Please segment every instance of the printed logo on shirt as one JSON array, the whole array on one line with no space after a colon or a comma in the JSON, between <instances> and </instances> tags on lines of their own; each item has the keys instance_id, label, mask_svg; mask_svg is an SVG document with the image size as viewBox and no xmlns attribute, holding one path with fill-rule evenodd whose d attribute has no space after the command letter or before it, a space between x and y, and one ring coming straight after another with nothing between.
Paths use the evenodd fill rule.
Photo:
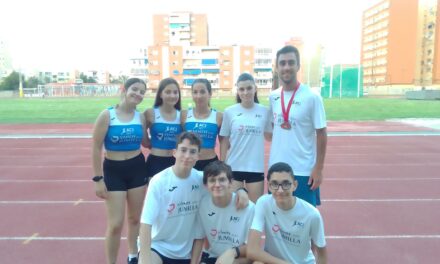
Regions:
<instances>
[{"instance_id":1,"label":"printed logo on shirt","mask_svg":"<svg viewBox=\"0 0 440 264\"><path fill-rule=\"evenodd\" d=\"M257 114L256 113L255 118L261 118L264 117L260 114Z\"/></svg>"},{"instance_id":2,"label":"printed logo on shirt","mask_svg":"<svg viewBox=\"0 0 440 264\"><path fill-rule=\"evenodd\" d=\"M135 129L133 128L123 128L121 134L122 135L128 135L133 134Z\"/></svg>"},{"instance_id":3,"label":"printed logo on shirt","mask_svg":"<svg viewBox=\"0 0 440 264\"><path fill-rule=\"evenodd\" d=\"M240 217L235 216L231 216L230 218L230 222L237 223L240 221Z\"/></svg>"},{"instance_id":4,"label":"printed logo on shirt","mask_svg":"<svg viewBox=\"0 0 440 264\"><path fill-rule=\"evenodd\" d=\"M169 193L170 192L174 191L177 187L178 186L173 186L169 189Z\"/></svg>"},{"instance_id":5,"label":"printed logo on shirt","mask_svg":"<svg viewBox=\"0 0 440 264\"><path fill-rule=\"evenodd\" d=\"M165 132L165 133L168 132L177 132L178 128L175 126L167 126Z\"/></svg>"},{"instance_id":6,"label":"printed logo on shirt","mask_svg":"<svg viewBox=\"0 0 440 264\"><path fill-rule=\"evenodd\" d=\"M280 99L280 96L278 96L274 98L274 101L276 101Z\"/></svg>"},{"instance_id":7,"label":"printed logo on shirt","mask_svg":"<svg viewBox=\"0 0 440 264\"><path fill-rule=\"evenodd\" d=\"M300 240L298 235L290 233L290 232L283 231L279 225L275 224L272 228L272 231L276 234L273 234L275 239L284 241L285 242L294 246L298 246L301 244L301 240ZM279 232L279 236L278 234Z\"/></svg>"},{"instance_id":8,"label":"printed logo on shirt","mask_svg":"<svg viewBox=\"0 0 440 264\"><path fill-rule=\"evenodd\" d=\"M198 123L198 121L195 125L194 129L198 128L201 129L206 129L207 128L207 124L205 123Z\"/></svg>"},{"instance_id":9,"label":"printed logo on shirt","mask_svg":"<svg viewBox=\"0 0 440 264\"><path fill-rule=\"evenodd\" d=\"M304 222L302 222L295 220L293 223L293 227L298 226L296 227L304 228Z\"/></svg>"},{"instance_id":10,"label":"printed logo on shirt","mask_svg":"<svg viewBox=\"0 0 440 264\"><path fill-rule=\"evenodd\" d=\"M171 214L174 210L176 207L177 206L173 203L169 205L167 210L169 214L170 213Z\"/></svg>"},{"instance_id":11,"label":"printed logo on shirt","mask_svg":"<svg viewBox=\"0 0 440 264\"><path fill-rule=\"evenodd\" d=\"M111 143L117 143L119 141L119 137L117 136L112 136L110 140L113 142Z\"/></svg>"},{"instance_id":12,"label":"printed logo on shirt","mask_svg":"<svg viewBox=\"0 0 440 264\"><path fill-rule=\"evenodd\" d=\"M276 216L276 215L275 211L272 211L272 214Z\"/></svg>"},{"instance_id":13,"label":"printed logo on shirt","mask_svg":"<svg viewBox=\"0 0 440 264\"><path fill-rule=\"evenodd\" d=\"M188 119L194 117L192 115L188 115L187 117Z\"/></svg>"},{"instance_id":14,"label":"printed logo on shirt","mask_svg":"<svg viewBox=\"0 0 440 264\"><path fill-rule=\"evenodd\" d=\"M301 102L294 100L293 104L299 106L301 106Z\"/></svg>"},{"instance_id":15,"label":"printed logo on shirt","mask_svg":"<svg viewBox=\"0 0 440 264\"><path fill-rule=\"evenodd\" d=\"M240 116L244 113L238 113L237 116Z\"/></svg>"},{"instance_id":16,"label":"printed logo on shirt","mask_svg":"<svg viewBox=\"0 0 440 264\"><path fill-rule=\"evenodd\" d=\"M210 217L215 215L215 212L212 212L207 215L210 216Z\"/></svg>"},{"instance_id":17,"label":"printed logo on shirt","mask_svg":"<svg viewBox=\"0 0 440 264\"><path fill-rule=\"evenodd\" d=\"M261 128L259 126L249 125L240 125L238 129L237 130L240 135L260 135L263 133Z\"/></svg>"},{"instance_id":18,"label":"printed logo on shirt","mask_svg":"<svg viewBox=\"0 0 440 264\"><path fill-rule=\"evenodd\" d=\"M162 133L158 133L157 135L157 139L160 140L162 140L164 136L164 134Z\"/></svg>"},{"instance_id":19,"label":"printed logo on shirt","mask_svg":"<svg viewBox=\"0 0 440 264\"><path fill-rule=\"evenodd\" d=\"M112 117L111 120L115 120L116 118L117 117Z\"/></svg>"},{"instance_id":20,"label":"printed logo on shirt","mask_svg":"<svg viewBox=\"0 0 440 264\"><path fill-rule=\"evenodd\" d=\"M162 117L159 115L155 117L157 118L155 119L160 119Z\"/></svg>"},{"instance_id":21,"label":"printed logo on shirt","mask_svg":"<svg viewBox=\"0 0 440 264\"><path fill-rule=\"evenodd\" d=\"M217 230L215 229L211 229L210 234L211 236L215 237L217 234Z\"/></svg>"},{"instance_id":22,"label":"printed logo on shirt","mask_svg":"<svg viewBox=\"0 0 440 264\"><path fill-rule=\"evenodd\" d=\"M197 190L199 189L199 185L197 183L196 185L192 185L192 191Z\"/></svg>"}]
</instances>

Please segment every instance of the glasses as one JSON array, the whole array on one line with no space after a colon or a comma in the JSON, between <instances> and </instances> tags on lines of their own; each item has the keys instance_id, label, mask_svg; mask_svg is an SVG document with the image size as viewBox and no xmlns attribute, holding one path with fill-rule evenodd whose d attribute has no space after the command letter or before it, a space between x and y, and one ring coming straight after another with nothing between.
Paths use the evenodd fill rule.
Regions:
<instances>
[{"instance_id":1,"label":"glasses","mask_svg":"<svg viewBox=\"0 0 440 264\"><path fill-rule=\"evenodd\" d=\"M278 190L281 185L282 190L289 190L291 188L292 184L292 182L288 181L283 181L281 184L275 181L269 183L270 188L274 190Z\"/></svg>"}]
</instances>

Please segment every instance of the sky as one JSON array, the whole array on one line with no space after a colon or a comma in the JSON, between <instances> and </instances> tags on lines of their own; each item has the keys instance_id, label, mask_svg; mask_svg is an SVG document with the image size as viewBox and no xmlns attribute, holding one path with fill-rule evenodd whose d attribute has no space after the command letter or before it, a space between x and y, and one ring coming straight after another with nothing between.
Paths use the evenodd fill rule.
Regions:
<instances>
[{"instance_id":1,"label":"sky","mask_svg":"<svg viewBox=\"0 0 440 264\"><path fill-rule=\"evenodd\" d=\"M359 63L362 11L378 2L378 0L278 0L263 1L259 0L129 0L122 1L72 0L1 0L0 5L0 39L7 44L14 68L26 71L38 70L47 71L66 71L77 69L82 71L95 70L108 70L115 72L126 70L129 65L129 59L136 56L138 50L152 44L152 14L167 14L174 11L189 11L195 13L204 13L208 15L209 41L211 45L249 45L266 46L279 49L292 37L302 37L307 44L320 43L326 49L325 63Z\"/></svg>"}]
</instances>

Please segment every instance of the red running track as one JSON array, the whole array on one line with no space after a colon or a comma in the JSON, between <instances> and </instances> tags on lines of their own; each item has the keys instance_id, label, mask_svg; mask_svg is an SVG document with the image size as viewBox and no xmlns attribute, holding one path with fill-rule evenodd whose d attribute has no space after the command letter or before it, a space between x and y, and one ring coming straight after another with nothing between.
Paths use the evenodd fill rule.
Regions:
<instances>
[{"instance_id":1,"label":"red running track","mask_svg":"<svg viewBox=\"0 0 440 264\"><path fill-rule=\"evenodd\" d=\"M440 226L437 221L440 217L440 137L436 136L330 137L324 174L325 179L322 189L323 204L320 209L324 218L328 247L329 263L437 263L440 258ZM0 139L0 245L1 263L105 263L104 252L105 212L103 202L95 197L90 179L92 172L90 165L90 139ZM126 250L124 241L121 245L118 263L125 263ZM373 131L393 131L379 128ZM57 134L62 132L59 127L55 128Z\"/></svg>"}]
</instances>

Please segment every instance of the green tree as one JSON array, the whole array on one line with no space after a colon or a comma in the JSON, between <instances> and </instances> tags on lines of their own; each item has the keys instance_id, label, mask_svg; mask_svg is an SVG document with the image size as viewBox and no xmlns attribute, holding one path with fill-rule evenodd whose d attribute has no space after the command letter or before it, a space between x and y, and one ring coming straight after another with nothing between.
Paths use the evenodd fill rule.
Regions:
<instances>
[{"instance_id":1,"label":"green tree","mask_svg":"<svg viewBox=\"0 0 440 264\"><path fill-rule=\"evenodd\" d=\"M97 83L97 81L92 77L90 77L84 74L85 73L80 73L80 79L84 80L83 81L83 83Z\"/></svg>"},{"instance_id":2,"label":"green tree","mask_svg":"<svg viewBox=\"0 0 440 264\"><path fill-rule=\"evenodd\" d=\"M4 78L2 82L0 84L0 90L18 90L19 86L19 73L15 71L14 70L11 74ZM22 76L22 80L24 84L24 76Z\"/></svg>"},{"instance_id":3,"label":"green tree","mask_svg":"<svg viewBox=\"0 0 440 264\"><path fill-rule=\"evenodd\" d=\"M34 76L29 78L28 78L24 84L24 87L29 88L37 88L39 84L41 84L38 78Z\"/></svg>"}]
</instances>

